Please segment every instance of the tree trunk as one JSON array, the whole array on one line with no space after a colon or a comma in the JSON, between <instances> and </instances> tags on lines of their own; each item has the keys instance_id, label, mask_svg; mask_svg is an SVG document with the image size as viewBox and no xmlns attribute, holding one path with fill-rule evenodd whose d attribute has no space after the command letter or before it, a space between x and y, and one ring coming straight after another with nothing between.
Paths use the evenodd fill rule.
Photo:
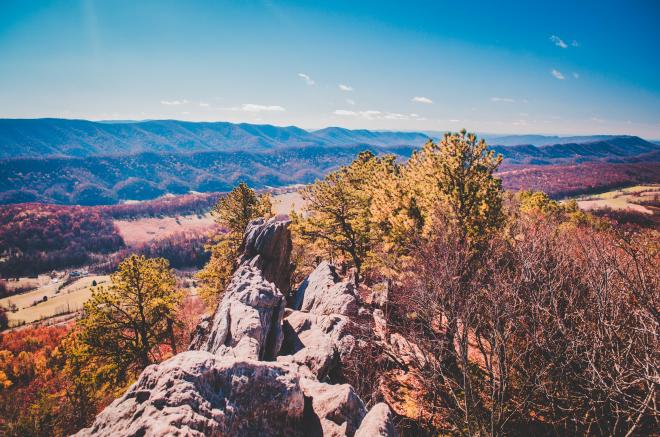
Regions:
<instances>
[{"instance_id":1,"label":"tree trunk","mask_svg":"<svg viewBox=\"0 0 660 437\"><path fill-rule=\"evenodd\" d=\"M171 318L167 318L167 325L168 335L170 342L171 349L173 354L177 354L176 342L175 339L173 326L174 322Z\"/></svg>"}]
</instances>

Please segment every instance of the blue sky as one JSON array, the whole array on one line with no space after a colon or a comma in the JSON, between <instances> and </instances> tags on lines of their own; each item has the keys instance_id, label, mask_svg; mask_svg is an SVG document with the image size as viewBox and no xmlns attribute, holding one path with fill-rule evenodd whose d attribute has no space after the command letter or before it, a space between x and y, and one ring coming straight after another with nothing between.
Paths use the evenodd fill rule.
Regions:
<instances>
[{"instance_id":1,"label":"blue sky","mask_svg":"<svg viewBox=\"0 0 660 437\"><path fill-rule=\"evenodd\" d=\"M625 133L660 139L660 2L656 1L470 1L399 2L377 1L247 1L1 0L0 5L0 117L53 117L99 119L151 119L170 118L198 121L240 121L316 128L334 125L356 128L418 130L466 129L490 133L547 133L562 134Z\"/></svg>"}]
</instances>

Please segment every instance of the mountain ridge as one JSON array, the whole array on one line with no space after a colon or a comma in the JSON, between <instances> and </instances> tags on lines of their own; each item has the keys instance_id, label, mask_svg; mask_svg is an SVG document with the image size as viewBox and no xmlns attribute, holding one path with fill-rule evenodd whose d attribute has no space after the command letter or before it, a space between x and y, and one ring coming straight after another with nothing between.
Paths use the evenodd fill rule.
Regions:
<instances>
[{"instance_id":1,"label":"mountain ridge","mask_svg":"<svg viewBox=\"0 0 660 437\"><path fill-rule=\"evenodd\" d=\"M440 132L418 132L357 129L353 130L335 126L312 130L307 130L294 126L277 126L265 124L235 123L221 121L213 122L195 122L175 120L113 121L98 121L50 118L35 119L0 119L0 159L15 158L111 156L146 152L167 153L190 153L210 151L240 151L257 152L296 147L327 146L353 146L358 144L381 147L413 146L420 147L430 138L438 139ZM512 135L504 136L484 135L485 139L492 145L506 147L525 145L547 147L559 144L581 144L638 137L611 135L577 136L566 137L535 135Z\"/></svg>"}]
</instances>

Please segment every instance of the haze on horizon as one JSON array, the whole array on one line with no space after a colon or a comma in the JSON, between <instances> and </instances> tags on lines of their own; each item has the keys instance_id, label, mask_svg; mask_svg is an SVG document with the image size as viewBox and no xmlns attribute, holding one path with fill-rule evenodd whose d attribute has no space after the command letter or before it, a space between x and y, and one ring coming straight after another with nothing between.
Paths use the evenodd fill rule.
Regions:
<instances>
[{"instance_id":1,"label":"haze on horizon","mask_svg":"<svg viewBox=\"0 0 660 437\"><path fill-rule=\"evenodd\" d=\"M0 2L0 118L58 117L103 120L176 119L194 121L229 121L320 128L328 126L390 130L440 130L465 128L487 133L602 134L630 134L652 139L660 139L660 3L655 1L511 2L471 2L465 5L452 2L336 2L256 1L211 1L179 2L108 0L39 0L28 2L13 0Z\"/></svg>"}]
</instances>

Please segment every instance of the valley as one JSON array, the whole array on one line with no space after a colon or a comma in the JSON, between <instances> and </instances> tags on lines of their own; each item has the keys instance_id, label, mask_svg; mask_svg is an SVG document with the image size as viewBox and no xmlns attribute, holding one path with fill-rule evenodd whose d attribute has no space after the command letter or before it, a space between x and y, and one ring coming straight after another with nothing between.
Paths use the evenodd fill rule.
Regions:
<instances>
[{"instance_id":1,"label":"valley","mask_svg":"<svg viewBox=\"0 0 660 437\"><path fill-rule=\"evenodd\" d=\"M603 193L586 196L576 197L579 207L587 211L597 209L608 208L618 210L631 210L649 215L660 214L660 185L637 185Z\"/></svg>"},{"instance_id":2,"label":"valley","mask_svg":"<svg viewBox=\"0 0 660 437\"><path fill-rule=\"evenodd\" d=\"M91 291L94 286L108 285L109 275L90 275L78 278L69 278L65 272L58 272L54 279L47 275L39 276L47 282L27 292L0 299L0 306L10 309L7 314L10 326L20 326L52 318L58 316L74 316L81 311L83 305L91 295Z\"/></svg>"},{"instance_id":3,"label":"valley","mask_svg":"<svg viewBox=\"0 0 660 437\"><path fill-rule=\"evenodd\" d=\"M0 437L561 437L660 437L660 1L547 1L543 2L207 0L0 0Z\"/></svg>"}]
</instances>

